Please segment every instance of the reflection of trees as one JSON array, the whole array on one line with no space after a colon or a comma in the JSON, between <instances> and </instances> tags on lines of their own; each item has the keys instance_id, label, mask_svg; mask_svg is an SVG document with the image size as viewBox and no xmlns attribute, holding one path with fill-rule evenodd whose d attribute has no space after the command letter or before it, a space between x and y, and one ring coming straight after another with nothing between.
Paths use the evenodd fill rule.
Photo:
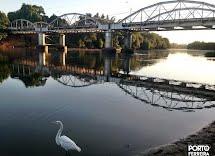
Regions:
<instances>
[{"instance_id":1,"label":"reflection of trees","mask_svg":"<svg viewBox=\"0 0 215 156\"><path fill-rule=\"evenodd\" d=\"M0 63L8 63L9 62L9 58L6 56L2 56L4 55L0 54Z\"/></svg>"},{"instance_id":2,"label":"reflection of trees","mask_svg":"<svg viewBox=\"0 0 215 156\"><path fill-rule=\"evenodd\" d=\"M115 73L119 71L120 68L121 70L124 60L125 62L127 58L125 57L129 57L130 61L130 69L133 70L137 70L144 66L152 65L152 64L156 63L158 59L163 58L168 56L168 54L167 52L157 51L149 51L143 55L137 55L123 56L120 54L118 55L117 53L115 56L111 56L112 58L112 72ZM66 59L67 64L74 66L92 69L99 70L100 68L100 70L104 68L104 57L102 57L101 53L97 52L75 52L68 54Z\"/></svg>"},{"instance_id":3,"label":"reflection of trees","mask_svg":"<svg viewBox=\"0 0 215 156\"><path fill-rule=\"evenodd\" d=\"M74 52L68 55L70 56L67 56L67 64L69 64L73 66L83 67L92 69L101 69L103 65L101 55L100 57L100 53L92 52L94 53L88 52Z\"/></svg>"},{"instance_id":4,"label":"reflection of trees","mask_svg":"<svg viewBox=\"0 0 215 156\"><path fill-rule=\"evenodd\" d=\"M0 83L1 83L6 79L9 77L10 73L9 65L7 64L3 64L1 65L0 63Z\"/></svg>"},{"instance_id":5,"label":"reflection of trees","mask_svg":"<svg viewBox=\"0 0 215 156\"><path fill-rule=\"evenodd\" d=\"M128 57L130 59L129 64L130 62L130 69L134 71L137 70L138 70L144 66L148 66L158 62L158 59L163 58L168 56L168 53L163 51L157 51L159 50L155 51L148 51L143 54L139 55L129 55L117 54L113 56L103 56L101 52L88 52L82 51L80 52L78 51L67 53L66 60L66 64L75 67L77 67L89 69L102 70L104 67L104 61L105 57L111 57L112 67L112 72L115 73L122 69L124 61L128 61ZM52 61L55 65L57 61L58 63L59 57L54 56L52 59Z\"/></svg>"},{"instance_id":6,"label":"reflection of trees","mask_svg":"<svg viewBox=\"0 0 215 156\"><path fill-rule=\"evenodd\" d=\"M165 50L166 51L158 50L153 50L149 51L144 51L143 53L141 52L137 52L142 55L134 55L131 59L131 70L137 70L143 67L144 66L149 66L155 64L159 59L166 58L168 56L169 52Z\"/></svg>"},{"instance_id":7,"label":"reflection of trees","mask_svg":"<svg viewBox=\"0 0 215 156\"><path fill-rule=\"evenodd\" d=\"M47 79L41 74L37 73L34 74L25 76L24 75L20 76L19 77L20 80L24 83L27 88L29 87L33 87L44 86L46 82Z\"/></svg>"}]
</instances>

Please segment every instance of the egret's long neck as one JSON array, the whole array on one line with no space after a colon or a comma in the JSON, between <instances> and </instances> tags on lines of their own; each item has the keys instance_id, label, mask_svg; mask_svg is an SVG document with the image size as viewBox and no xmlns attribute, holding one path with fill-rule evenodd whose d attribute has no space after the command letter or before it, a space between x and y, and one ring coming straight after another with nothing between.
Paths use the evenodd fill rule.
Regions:
<instances>
[{"instance_id":1,"label":"egret's long neck","mask_svg":"<svg viewBox=\"0 0 215 156\"><path fill-rule=\"evenodd\" d=\"M63 124L60 124L60 128L57 133L56 137L56 141L59 146L59 138L61 135L63 128Z\"/></svg>"}]
</instances>

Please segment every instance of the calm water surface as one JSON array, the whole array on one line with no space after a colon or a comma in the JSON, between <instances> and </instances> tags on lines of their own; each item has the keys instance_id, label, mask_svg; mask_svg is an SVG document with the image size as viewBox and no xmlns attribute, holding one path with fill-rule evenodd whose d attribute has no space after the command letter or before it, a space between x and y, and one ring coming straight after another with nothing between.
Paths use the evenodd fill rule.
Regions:
<instances>
[{"instance_id":1,"label":"calm water surface","mask_svg":"<svg viewBox=\"0 0 215 156\"><path fill-rule=\"evenodd\" d=\"M152 89L142 87L136 87L135 82L131 85L119 83L119 79L115 78L118 73L141 75L170 79L203 83L215 85L215 61L209 60L202 56L196 56L185 51L181 53L173 51L140 52L132 56L124 56L120 55L112 56L104 56L99 52L69 52L65 55L61 52L51 52L45 55L30 49L26 50L22 49L9 49L1 51L1 53L10 57L11 63L9 64L0 65L0 136L1 140L0 145L0 155L9 156L19 155L26 156L66 156L65 151L55 144L55 136L59 127L50 123L56 120L61 120L64 125L63 134L68 136L73 140L81 147L82 151L78 153L72 150L71 155L98 156L132 155L136 153L158 145L169 143L193 133L215 120L215 110L213 107L205 108L204 105L211 105L215 103L214 101L200 102L205 100L200 98L168 91L160 91L156 88ZM52 67L52 72L44 75L38 74L33 74L35 69L39 69L42 65ZM175 97L183 99L195 99L199 102L179 102L169 98L168 94L172 94ZM183 106L187 106L187 109L177 109Z\"/></svg>"}]
</instances>

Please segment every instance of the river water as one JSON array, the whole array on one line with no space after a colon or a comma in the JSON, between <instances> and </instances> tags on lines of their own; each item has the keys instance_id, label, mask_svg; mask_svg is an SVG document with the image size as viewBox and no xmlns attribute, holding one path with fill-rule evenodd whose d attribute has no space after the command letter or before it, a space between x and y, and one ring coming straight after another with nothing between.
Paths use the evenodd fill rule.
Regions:
<instances>
[{"instance_id":1,"label":"river water","mask_svg":"<svg viewBox=\"0 0 215 156\"><path fill-rule=\"evenodd\" d=\"M121 155L125 156L134 154L156 146L173 142L197 131L215 120L215 111L214 107L215 102L202 97L195 97L193 93L187 94L175 91L168 91L157 89L156 86L150 87L145 87L134 81L127 83L120 81L119 74L122 74L124 78L134 75L152 77L189 82L201 83L210 85L215 85L215 61L204 57L201 51L172 50L164 51L140 51L131 56L127 55L104 55L100 52L85 52L69 51L66 53L50 50L49 54L40 53L33 49L5 49L0 52L10 58L10 64L0 64L0 136L1 140L0 145L0 155L5 156L13 156L17 155L28 156L66 156L65 150L55 144L55 136L59 127L50 122L58 120L63 121L64 127L63 134L71 138L82 150L81 152L71 151L71 155L96 156L114 156Z\"/></svg>"}]
</instances>

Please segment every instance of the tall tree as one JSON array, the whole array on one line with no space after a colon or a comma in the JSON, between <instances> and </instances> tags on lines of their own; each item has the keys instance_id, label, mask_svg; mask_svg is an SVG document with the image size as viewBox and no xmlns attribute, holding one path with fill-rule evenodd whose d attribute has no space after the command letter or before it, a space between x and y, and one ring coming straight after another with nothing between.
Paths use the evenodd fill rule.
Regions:
<instances>
[{"instance_id":1,"label":"tall tree","mask_svg":"<svg viewBox=\"0 0 215 156\"><path fill-rule=\"evenodd\" d=\"M32 22L36 22L44 20L43 19L43 17L45 14L44 8L42 6L30 5L23 3L20 9L14 12L9 12L8 15L9 20L12 21L16 19L26 19Z\"/></svg>"},{"instance_id":2,"label":"tall tree","mask_svg":"<svg viewBox=\"0 0 215 156\"><path fill-rule=\"evenodd\" d=\"M8 18L5 13L4 13L0 11L0 29L5 29L9 23L10 22Z\"/></svg>"}]
</instances>

